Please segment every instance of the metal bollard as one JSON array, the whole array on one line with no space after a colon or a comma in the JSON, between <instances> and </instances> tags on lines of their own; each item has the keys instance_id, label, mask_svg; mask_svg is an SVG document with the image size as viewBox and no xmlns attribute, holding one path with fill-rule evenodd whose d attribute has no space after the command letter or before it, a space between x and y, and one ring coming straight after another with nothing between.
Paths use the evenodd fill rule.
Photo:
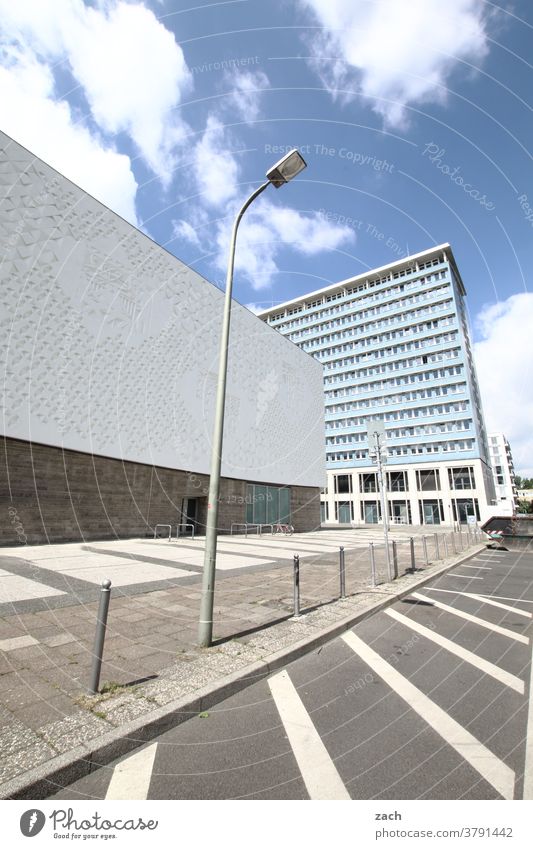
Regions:
<instances>
[{"instance_id":1,"label":"metal bollard","mask_svg":"<svg viewBox=\"0 0 533 849\"><path fill-rule=\"evenodd\" d=\"M300 617L300 575L299 570L300 566L299 561L299 555L295 553L294 558L294 618Z\"/></svg>"},{"instance_id":2,"label":"metal bollard","mask_svg":"<svg viewBox=\"0 0 533 849\"><path fill-rule=\"evenodd\" d=\"M411 567L411 572L414 574L416 570L415 561L415 560L414 538L410 536L410 547Z\"/></svg>"},{"instance_id":3,"label":"metal bollard","mask_svg":"<svg viewBox=\"0 0 533 849\"><path fill-rule=\"evenodd\" d=\"M435 544L436 560L440 560L440 551L439 546L438 533L435 533L434 536Z\"/></svg>"},{"instance_id":4,"label":"metal bollard","mask_svg":"<svg viewBox=\"0 0 533 849\"><path fill-rule=\"evenodd\" d=\"M393 565L393 579L398 578L398 570L397 549L397 545L395 540L393 540L392 543Z\"/></svg>"},{"instance_id":5,"label":"metal bollard","mask_svg":"<svg viewBox=\"0 0 533 849\"><path fill-rule=\"evenodd\" d=\"M345 581L345 553L344 548L342 545L340 548L340 555L339 559L340 563L340 598L346 598Z\"/></svg>"},{"instance_id":6,"label":"metal bollard","mask_svg":"<svg viewBox=\"0 0 533 849\"><path fill-rule=\"evenodd\" d=\"M371 579L371 586L374 587L376 586L376 571L375 562L374 543L370 542L369 546L370 552Z\"/></svg>"},{"instance_id":7,"label":"metal bollard","mask_svg":"<svg viewBox=\"0 0 533 849\"><path fill-rule=\"evenodd\" d=\"M426 535L422 535L423 553L424 553L425 565L428 566L429 564Z\"/></svg>"},{"instance_id":8,"label":"metal bollard","mask_svg":"<svg viewBox=\"0 0 533 849\"><path fill-rule=\"evenodd\" d=\"M92 696L98 693L106 629L111 590L111 582L108 578L101 582L101 590L93 650L93 663L89 688L89 692Z\"/></svg>"}]
</instances>

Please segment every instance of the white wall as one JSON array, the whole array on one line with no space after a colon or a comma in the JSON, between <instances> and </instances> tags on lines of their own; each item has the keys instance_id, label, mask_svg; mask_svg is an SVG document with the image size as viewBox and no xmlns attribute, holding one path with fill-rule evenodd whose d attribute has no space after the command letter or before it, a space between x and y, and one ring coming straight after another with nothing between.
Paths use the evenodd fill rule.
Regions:
<instances>
[{"instance_id":1,"label":"white wall","mask_svg":"<svg viewBox=\"0 0 533 849\"><path fill-rule=\"evenodd\" d=\"M0 132L0 231L2 235L0 333L1 432L8 436L101 455L208 474L223 294L177 259ZM237 303L233 306L222 474L229 477L283 484L324 486L325 480L322 366Z\"/></svg>"}]
</instances>

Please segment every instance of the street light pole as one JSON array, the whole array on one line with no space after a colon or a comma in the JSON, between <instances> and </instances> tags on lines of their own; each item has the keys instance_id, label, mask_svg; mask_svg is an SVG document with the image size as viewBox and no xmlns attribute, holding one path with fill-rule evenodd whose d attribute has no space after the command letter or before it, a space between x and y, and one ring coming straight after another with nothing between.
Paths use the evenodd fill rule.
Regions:
<instances>
[{"instance_id":1,"label":"street light pole","mask_svg":"<svg viewBox=\"0 0 533 849\"><path fill-rule=\"evenodd\" d=\"M378 483L380 494L384 539L386 563L389 581L392 580L389 546L388 529L387 499L386 494L386 478L383 469L383 461L382 452L385 447L381 445L380 438L380 434L376 431L374 435L375 441L376 460L378 475Z\"/></svg>"},{"instance_id":2,"label":"street light pole","mask_svg":"<svg viewBox=\"0 0 533 849\"><path fill-rule=\"evenodd\" d=\"M217 530L224 419L229 337L231 314L233 276L236 241L239 224L247 208L271 183L277 188L288 182L307 165L297 150L292 150L266 173L268 180L251 193L239 211L233 225L228 264L222 328L216 401L207 510L205 551L199 623L199 646L210 647L212 640L215 576L216 570Z\"/></svg>"}]
</instances>

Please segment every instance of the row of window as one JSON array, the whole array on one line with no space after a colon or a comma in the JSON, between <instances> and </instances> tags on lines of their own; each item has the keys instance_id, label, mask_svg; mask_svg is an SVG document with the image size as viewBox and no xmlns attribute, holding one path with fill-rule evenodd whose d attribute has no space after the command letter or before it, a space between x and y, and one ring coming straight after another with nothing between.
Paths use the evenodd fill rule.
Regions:
<instances>
[{"instance_id":1,"label":"row of window","mask_svg":"<svg viewBox=\"0 0 533 849\"><path fill-rule=\"evenodd\" d=\"M417 339L410 342L404 343L350 356L346 358L341 357L335 360L328 359L337 354L343 354L357 349L358 343L354 341L318 351L315 356L319 361L327 363L329 368L335 364L344 365L355 364L385 357L390 358L396 355L422 349L439 348L445 343L457 341L458 335L456 331L427 337L423 339Z\"/></svg>"},{"instance_id":2,"label":"row of window","mask_svg":"<svg viewBox=\"0 0 533 849\"><path fill-rule=\"evenodd\" d=\"M449 360L458 358L461 354L460 347L442 350L432 353L425 353L417 356L376 365L372 366L367 366L358 369L353 373L359 378L401 370ZM324 371L336 370L355 364L358 358L354 357L347 357L345 358L324 363Z\"/></svg>"},{"instance_id":3,"label":"row of window","mask_svg":"<svg viewBox=\"0 0 533 849\"><path fill-rule=\"evenodd\" d=\"M367 399L362 399L348 403L328 405L326 407L326 414L337 412L342 412L352 410L361 410L366 408L392 405L399 406L404 405L406 402L452 394L457 394L466 392L466 383L444 385L425 389L413 390L398 394L394 394ZM351 394L348 389L342 394Z\"/></svg>"},{"instance_id":4,"label":"row of window","mask_svg":"<svg viewBox=\"0 0 533 849\"><path fill-rule=\"evenodd\" d=\"M448 414L452 412L462 412L468 409L468 401L454 402L456 403L440 404L403 410L398 410L388 413L376 414L373 418L382 420L386 422L402 420L410 418L427 417L431 417ZM360 416L358 417L340 419L326 422L326 430L328 430L366 425L369 416Z\"/></svg>"},{"instance_id":5,"label":"row of window","mask_svg":"<svg viewBox=\"0 0 533 849\"><path fill-rule=\"evenodd\" d=\"M420 524L439 525L445 521L444 505L441 499L419 499L418 504L419 518ZM480 521L479 503L477 499L452 499L450 520L463 524L467 524L471 518ZM394 500L388 502L387 508L389 521L396 524L412 524L411 505L409 501ZM381 503L377 500L362 500L359 506L359 519L366 524L376 524L382 521ZM334 520L342 524L348 524L354 521L356 510L353 501L339 501L334 504ZM321 522L327 522L332 520L329 514L329 505L325 502L321 502Z\"/></svg>"},{"instance_id":6,"label":"row of window","mask_svg":"<svg viewBox=\"0 0 533 849\"><path fill-rule=\"evenodd\" d=\"M475 443L474 439L452 441L417 445L389 447L388 452L390 457L422 455L425 454L437 454L450 452L471 451L475 448ZM362 449L358 450L335 452L327 452L326 457L326 463L346 462L369 459L369 454L368 450Z\"/></svg>"},{"instance_id":7,"label":"row of window","mask_svg":"<svg viewBox=\"0 0 533 849\"><path fill-rule=\"evenodd\" d=\"M417 436L422 436L428 434L445 433L471 430L472 424L472 419L460 419L456 421L391 429L387 430L387 437L395 439ZM346 434L333 437L326 437L326 445L334 445L349 444L359 442L366 442L368 437L366 432Z\"/></svg>"},{"instance_id":8,"label":"row of window","mask_svg":"<svg viewBox=\"0 0 533 849\"><path fill-rule=\"evenodd\" d=\"M408 336L414 336L427 333L429 331L450 326L455 323L454 313L452 309L449 316L408 326L384 333L357 339L357 349L370 347L374 350L381 344ZM308 352L330 342L337 342L341 339L353 338L359 336L359 331L356 327L338 333L328 334L303 343L299 347Z\"/></svg>"},{"instance_id":9,"label":"row of window","mask_svg":"<svg viewBox=\"0 0 533 849\"><path fill-rule=\"evenodd\" d=\"M296 327L317 323L326 317L348 312L359 320L376 315L382 315L392 312L398 312L400 308L432 299L438 294L449 293L449 284L445 285L424 289L424 291L412 294L405 297L397 297L398 288L388 290L379 297L373 296L351 300L339 305L327 308L311 313L307 313L299 318L290 320L279 325L277 329L285 332ZM446 272L442 271L433 275L433 282L446 278ZM379 302L374 306L370 307L365 304L370 301ZM294 309L287 312L288 316L302 310Z\"/></svg>"},{"instance_id":10,"label":"row of window","mask_svg":"<svg viewBox=\"0 0 533 849\"><path fill-rule=\"evenodd\" d=\"M362 384L356 386L352 384L346 388L325 391L325 399L369 392L382 391L388 388L407 385L422 382L432 381L462 375L464 369L463 365L457 365L424 372L415 373ZM323 380L325 384L337 383L344 379L353 381L354 378L349 374L339 376L339 378L327 378Z\"/></svg>"},{"instance_id":11,"label":"row of window","mask_svg":"<svg viewBox=\"0 0 533 849\"><path fill-rule=\"evenodd\" d=\"M353 473L338 473L333 476L334 494L348 494L358 490L360 493L378 492L378 476L376 472L366 473L351 472ZM473 466L461 466L459 467L449 467L447 471L449 487L453 490L475 489L476 484ZM437 468L416 469L416 485L418 491L437 491L441 489L441 470ZM408 492L408 474L406 470L387 471L385 480L387 492Z\"/></svg>"},{"instance_id":12,"label":"row of window","mask_svg":"<svg viewBox=\"0 0 533 849\"><path fill-rule=\"evenodd\" d=\"M320 297L312 301L300 303L291 308L277 314L270 315L267 320L272 323L285 317L322 304L331 302L355 293L359 293L387 282L404 277L409 274L446 262L445 256L420 264L416 267L410 267L386 276L370 280L350 288L346 288L334 293ZM391 290L413 289L439 278L437 274L431 274L392 288ZM381 293L361 297L361 302L382 297ZM443 271L438 273L442 275Z\"/></svg>"}]
</instances>

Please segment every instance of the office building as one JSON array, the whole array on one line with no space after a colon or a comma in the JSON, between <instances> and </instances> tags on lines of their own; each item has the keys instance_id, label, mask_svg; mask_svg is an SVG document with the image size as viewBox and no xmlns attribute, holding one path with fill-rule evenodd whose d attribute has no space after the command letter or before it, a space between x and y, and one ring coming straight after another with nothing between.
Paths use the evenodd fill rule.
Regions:
<instances>
[{"instance_id":1,"label":"office building","mask_svg":"<svg viewBox=\"0 0 533 849\"><path fill-rule=\"evenodd\" d=\"M175 525L193 524L200 533L205 522L224 293L8 137L0 133L0 227L2 238L0 281L2 289L0 367L2 386L0 497L4 518L0 528L0 542L7 544L151 534L156 523ZM219 517L221 531L241 522L291 522L297 530L311 530L320 524L319 491L326 481L323 448L322 369L318 362L275 332L238 303L233 303Z\"/></svg>"},{"instance_id":2,"label":"office building","mask_svg":"<svg viewBox=\"0 0 533 849\"><path fill-rule=\"evenodd\" d=\"M483 519L495 495L479 389L474 366L465 305L465 290L450 244L444 244L262 311L261 318L323 364L325 419L325 446L328 486L322 497L322 522L327 523L375 523L382 520L375 464L369 455L368 420L378 420L385 426L387 459L387 506L390 522L407 524L452 524Z\"/></svg>"},{"instance_id":3,"label":"office building","mask_svg":"<svg viewBox=\"0 0 533 849\"><path fill-rule=\"evenodd\" d=\"M513 514L518 504L518 493L515 481L515 472L510 444L502 432L488 433L490 458L494 479L496 502L497 506L506 513Z\"/></svg>"}]
</instances>

